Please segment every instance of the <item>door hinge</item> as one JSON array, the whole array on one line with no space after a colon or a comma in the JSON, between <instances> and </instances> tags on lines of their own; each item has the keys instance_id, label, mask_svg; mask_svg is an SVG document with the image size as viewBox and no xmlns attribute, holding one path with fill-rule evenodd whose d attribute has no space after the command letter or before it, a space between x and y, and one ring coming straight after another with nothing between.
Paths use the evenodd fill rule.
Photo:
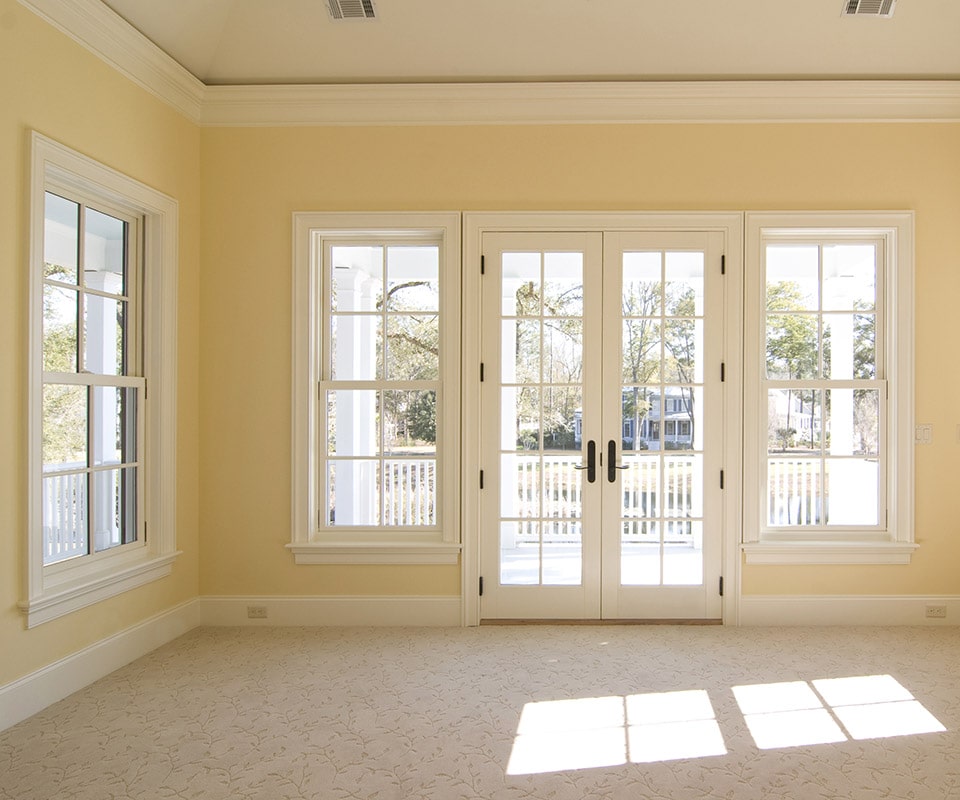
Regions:
<instances>
[{"instance_id":1,"label":"door hinge","mask_svg":"<svg viewBox=\"0 0 960 800\"><path fill-rule=\"evenodd\" d=\"M481 275L485 275L485 256L481 254L480 265L480 271Z\"/></svg>"},{"instance_id":2,"label":"door hinge","mask_svg":"<svg viewBox=\"0 0 960 800\"><path fill-rule=\"evenodd\" d=\"M724 581L723 576L720 576L719 581L719 595L722 597L724 594Z\"/></svg>"},{"instance_id":3,"label":"door hinge","mask_svg":"<svg viewBox=\"0 0 960 800\"><path fill-rule=\"evenodd\" d=\"M480 364L480 382L484 382L484 364L482 361Z\"/></svg>"},{"instance_id":4,"label":"door hinge","mask_svg":"<svg viewBox=\"0 0 960 800\"><path fill-rule=\"evenodd\" d=\"M724 254L722 255L721 256L721 274L725 276L725 254Z\"/></svg>"},{"instance_id":5,"label":"door hinge","mask_svg":"<svg viewBox=\"0 0 960 800\"><path fill-rule=\"evenodd\" d=\"M721 469L720 474L720 489L724 489L724 470Z\"/></svg>"},{"instance_id":6,"label":"door hinge","mask_svg":"<svg viewBox=\"0 0 960 800\"><path fill-rule=\"evenodd\" d=\"M484 471L480 469L479 478L479 488L482 489L484 488Z\"/></svg>"},{"instance_id":7,"label":"door hinge","mask_svg":"<svg viewBox=\"0 0 960 800\"><path fill-rule=\"evenodd\" d=\"M720 375L721 382L725 382L725 362L721 362L721 366Z\"/></svg>"},{"instance_id":8,"label":"door hinge","mask_svg":"<svg viewBox=\"0 0 960 800\"><path fill-rule=\"evenodd\" d=\"M483 578L481 575L479 578L479 596L483 596Z\"/></svg>"}]
</instances>

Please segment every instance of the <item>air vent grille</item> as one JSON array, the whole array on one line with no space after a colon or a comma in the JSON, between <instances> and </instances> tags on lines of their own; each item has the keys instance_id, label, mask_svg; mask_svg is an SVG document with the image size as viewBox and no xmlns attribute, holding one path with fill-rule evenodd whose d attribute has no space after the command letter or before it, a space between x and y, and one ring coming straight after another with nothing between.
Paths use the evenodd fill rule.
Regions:
<instances>
[{"instance_id":1,"label":"air vent grille","mask_svg":"<svg viewBox=\"0 0 960 800\"><path fill-rule=\"evenodd\" d=\"M332 17L337 20L346 19L375 19L375 11L373 0L327 0L330 12Z\"/></svg>"},{"instance_id":2,"label":"air vent grille","mask_svg":"<svg viewBox=\"0 0 960 800\"><path fill-rule=\"evenodd\" d=\"M896 0L844 0L844 15L883 17L887 18L892 17Z\"/></svg>"}]
</instances>

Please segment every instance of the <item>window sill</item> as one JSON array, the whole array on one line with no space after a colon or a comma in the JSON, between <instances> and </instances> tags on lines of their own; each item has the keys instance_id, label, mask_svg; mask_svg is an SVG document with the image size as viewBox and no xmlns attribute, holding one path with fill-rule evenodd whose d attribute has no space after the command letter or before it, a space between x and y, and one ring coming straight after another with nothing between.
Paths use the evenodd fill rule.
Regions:
<instances>
[{"instance_id":1,"label":"window sill","mask_svg":"<svg viewBox=\"0 0 960 800\"><path fill-rule=\"evenodd\" d=\"M302 565L333 564L391 564L395 565L412 564L419 565L458 564L461 545L450 543L424 543L408 542L394 543L372 542L367 543L323 542L287 544L286 546L294 554L295 564Z\"/></svg>"},{"instance_id":2,"label":"window sill","mask_svg":"<svg viewBox=\"0 0 960 800\"><path fill-rule=\"evenodd\" d=\"M742 545L747 564L786 565L873 565L905 565L910 563L913 552L918 548L918 544L901 542L870 542L784 541L747 543Z\"/></svg>"},{"instance_id":3,"label":"window sill","mask_svg":"<svg viewBox=\"0 0 960 800\"><path fill-rule=\"evenodd\" d=\"M121 569L86 571L82 577L54 586L37 597L19 604L20 609L25 615L28 629L169 575L175 559L180 551L141 561Z\"/></svg>"}]
</instances>

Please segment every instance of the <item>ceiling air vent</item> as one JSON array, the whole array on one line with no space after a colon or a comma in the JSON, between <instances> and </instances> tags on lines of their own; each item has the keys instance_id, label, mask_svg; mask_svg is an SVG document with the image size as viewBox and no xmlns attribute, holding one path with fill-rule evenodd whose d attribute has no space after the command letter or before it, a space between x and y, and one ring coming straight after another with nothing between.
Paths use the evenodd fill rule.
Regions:
<instances>
[{"instance_id":1,"label":"ceiling air vent","mask_svg":"<svg viewBox=\"0 0 960 800\"><path fill-rule=\"evenodd\" d=\"M373 0L327 0L330 12L332 17L337 20L346 19L375 19L375 13Z\"/></svg>"},{"instance_id":2,"label":"ceiling air vent","mask_svg":"<svg viewBox=\"0 0 960 800\"><path fill-rule=\"evenodd\" d=\"M892 17L896 0L844 0L844 6L843 15L858 16L862 16L883 17L887 18Z\"/></svg>"}]
</instances>

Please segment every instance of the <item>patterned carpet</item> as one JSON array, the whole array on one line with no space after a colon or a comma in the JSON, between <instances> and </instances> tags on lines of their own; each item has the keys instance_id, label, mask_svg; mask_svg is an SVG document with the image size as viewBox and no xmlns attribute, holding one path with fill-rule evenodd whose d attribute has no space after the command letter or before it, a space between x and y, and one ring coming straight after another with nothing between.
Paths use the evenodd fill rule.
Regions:
<instances>
[{"instance_id":1,"label":"patterned carpet","mask_svg":"<svg viewBox=\"0 0 960 800\"><path fill-rule=\"evenodd\" d=\"M0 734L0 798L15 800L201 798L205 800L312 798L470 798L570 800L585 798L658 798L925 800L960 797L960 630L953 628L774 629L652 626L524 626L463 629L241 628L196 630Z\"/></svg>"}]
</instances>

